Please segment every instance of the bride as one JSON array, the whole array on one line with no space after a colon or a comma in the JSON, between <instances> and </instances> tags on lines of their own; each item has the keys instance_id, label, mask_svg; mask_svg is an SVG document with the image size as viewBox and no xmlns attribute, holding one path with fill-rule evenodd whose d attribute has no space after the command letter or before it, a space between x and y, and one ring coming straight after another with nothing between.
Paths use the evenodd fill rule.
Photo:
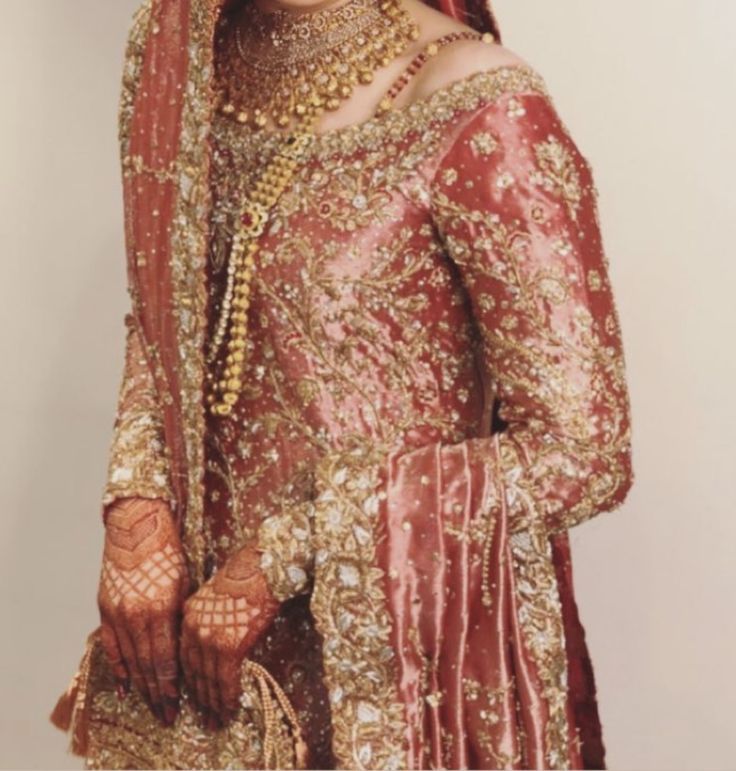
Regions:
<instances>
[{"instance_id":1,"label":"bride","mask_svg":"<svg viewBox=\"0 0 736 771\"><path fill-rule=\"evenodd\" d=\"M619 324L602 243L592 171L565 127L538 72L501 44L492 9L477 0L443 0L439 10L417 0L154 0L140 9L130 35L120 116L130 297L125 362L102 508L105 542L99 592L101 626L90 635L83 663L51 716L91 767L528 768L605 768L592 669L574 602L568 529L623 503L632 482L629 402Z\"/></svg>"}]
</instances>

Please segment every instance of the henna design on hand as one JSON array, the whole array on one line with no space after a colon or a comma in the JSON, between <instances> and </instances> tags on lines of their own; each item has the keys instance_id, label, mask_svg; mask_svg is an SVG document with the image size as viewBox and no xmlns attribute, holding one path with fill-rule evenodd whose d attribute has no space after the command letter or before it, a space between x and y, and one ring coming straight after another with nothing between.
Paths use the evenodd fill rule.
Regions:
<instances>
[{"instance_id":1,"label":"henna design on hand","mask_svg":"<svg viewBox=\"0 0 736 771\"><path fill-rule=\"evenodd\" d=\"M207 719L208 727L213 728L229 720L237 710L240 693L240 673L242 662L247 653L278 612L280 601L273 596L260 566L260 555L251 544L232 556L216 574L185 602L181 649L181 660L187 687L196 698Z\"/></svg>"},{"instance_id":2,"label":"henna design on hand","mask_svg":"<svg viewBox=\"0 0 736 771\"><path fill-rule=\"evenodd\" d=\"M161 499L121 498L105 510L106 535L98 596L102 624L101 639L109 661L120 688L126 691L131 680L156 715L167 725L173 723L178 709L179 688L178 641L182 604L189 588L187 568L175 521L168 504Z\"/></svg>"}]
</instances>

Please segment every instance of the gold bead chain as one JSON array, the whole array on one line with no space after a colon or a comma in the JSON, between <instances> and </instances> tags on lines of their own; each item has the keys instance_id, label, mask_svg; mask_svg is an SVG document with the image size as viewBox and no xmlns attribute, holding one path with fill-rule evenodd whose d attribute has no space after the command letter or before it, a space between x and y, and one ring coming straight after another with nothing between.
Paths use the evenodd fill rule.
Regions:
<instances>
[{"instance_id":1,"label":"gold bead chain","mask_svg":"<svg viewBox=\"0 0 736 771\"><path fill-rule=\"evenodd\" d=\"M306 768L308 761L308 746L304 738L296 713L288 698L272 675L261 665L249 659L243 661L242 670L243 679L242 686L244 691L247 687L246 677L251 676L255 678L258 686L264 718L263 757L264 768L283 768L283 762L279 755L275 737L279 717L274 704L274 696L291 730L294 754L294 767L301 769ZM268 764L273 759L273 765Z\"/></svg>"},{"instance_id":2,"label":"gold bead chain","mask_svg":"<svg viewBox=\"0 0 736 771\"><path fill-rule=\"evenodd\" d=\"M247 314L250 303L251 283L255 267L255 256L258 250L258 238L264 231L270 211L291 180L301 159L314 137L311 130L322 112L321 105L313 105L308 117L298 131L289 133L255 183L253 191L241 208L238 229L233 239L228 262L228 277L219 317L206 362L212 365L227 336L225 365L219 377L214 372L209 372L210 388L207 399L211 414L223 417L231 415L240 393L246 356Z\"/></svg>"}]
</instances>

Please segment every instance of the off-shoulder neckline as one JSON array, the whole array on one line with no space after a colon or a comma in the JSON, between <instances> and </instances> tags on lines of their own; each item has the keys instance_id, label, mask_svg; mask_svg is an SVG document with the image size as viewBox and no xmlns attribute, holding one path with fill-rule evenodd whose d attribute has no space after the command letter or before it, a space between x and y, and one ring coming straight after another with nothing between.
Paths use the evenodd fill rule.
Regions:
<instances>
[{"instance_id":1,"label":"off-shoulder neckline","mask_svg":"<svg viewBox=\"0 0 736 771\"><path fill-rule=\"evenodd\" d=\"M365 120L315 133L312 146L315 150L327 147L339 147L343 150L355 140L380 132L390 134L401 126L414 123L414 119L425 117L436 119L449 118L465 106L472 109L494 102L502 95L509 92L517 93L532 92L548 96L545 82L539 73L526 63L496 66L474 72L443 85L424 96L383 113L373 115ZM261 129L248 135L269 142L284 134L278 129ZM450 108L450 112L443 113L443 107Z\"/></svg>"}]
</instances>

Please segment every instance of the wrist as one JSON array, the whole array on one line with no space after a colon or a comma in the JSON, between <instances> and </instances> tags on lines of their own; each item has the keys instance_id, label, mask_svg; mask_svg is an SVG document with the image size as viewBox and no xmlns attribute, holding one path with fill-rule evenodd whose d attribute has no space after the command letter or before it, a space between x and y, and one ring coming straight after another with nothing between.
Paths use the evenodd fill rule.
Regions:
<instances>
[{"instance_id":1,"label":"wrist","mask_svg":"<svg viewBox=\"0 0 736 771\"><path fill-rule=\"evenodd\" d=\"M145 556L172 543L179 547L178 533L168 504L160 499L132 498L122 498L107 507L105 513L105 531L106 549L121 550L132 558L136 556Z\"/></svg>"},{"instance_id":2,"label":"wrist","mask_svg":"<svg viewBox=\"0 0 736 771\"><path fill-rule=\"evenodd\" d=\"M163 499L144 496L128 496L124 497L116 497L102 507L103 524L106 528L110 524L118 525L125 524L145 516L160 518L173 522L173 516L168 502Z\"/></svg>"}]
</instances>

